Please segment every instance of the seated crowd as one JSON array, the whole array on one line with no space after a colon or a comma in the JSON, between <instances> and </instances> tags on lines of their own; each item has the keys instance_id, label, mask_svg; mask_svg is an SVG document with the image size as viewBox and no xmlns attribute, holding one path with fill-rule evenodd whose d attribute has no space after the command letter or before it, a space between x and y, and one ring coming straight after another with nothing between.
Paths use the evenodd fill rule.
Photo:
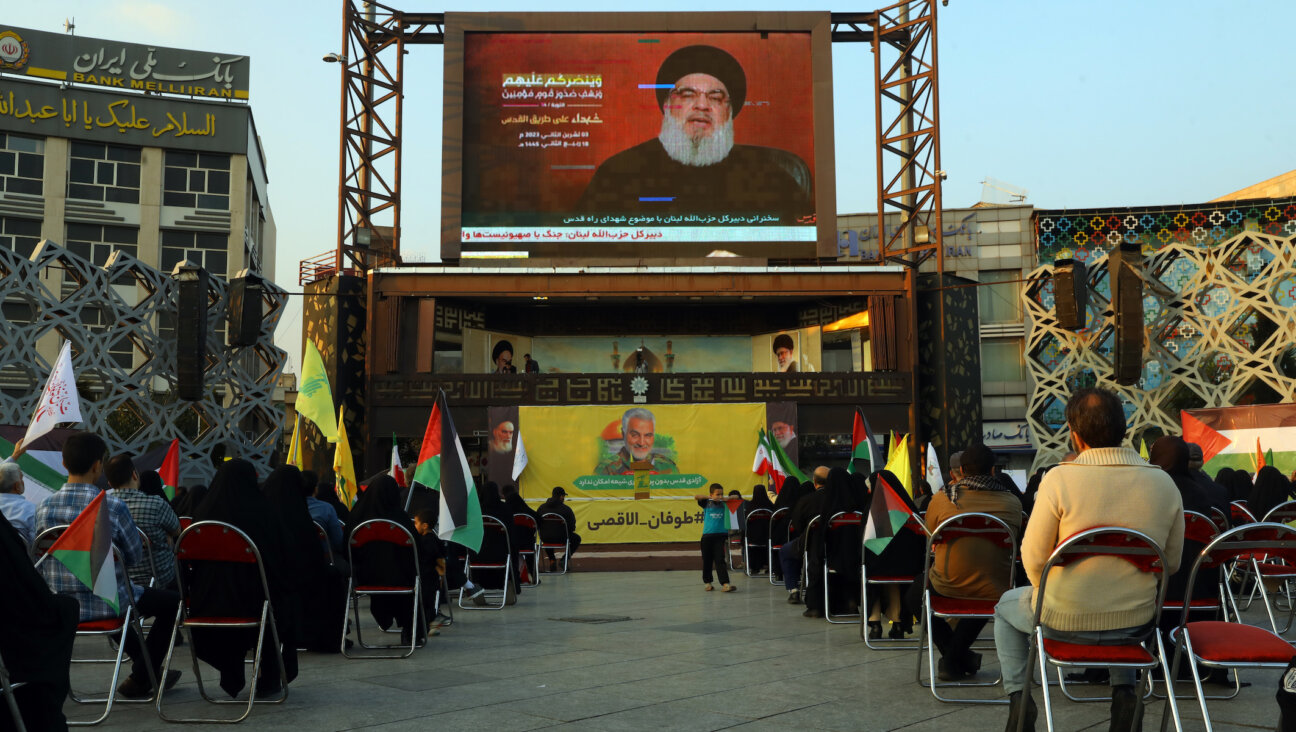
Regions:
<instances>
[{"instance_id":1,"label":"seated crowd","mask_svg":"<svg viewBox=\"0 0 1296 732\"><path fill-rule=\"evenodd\" d=\"M259 553L280 645L277 653L265 653L255 686L257 698L274 697L298 675L298 652L336 653L352 644L346 613L349 576L364 574L368 583L412 586L416 567L412 553L386 542L372 542L348 554L347 539L357 526L376 518L393 522L414 536L423 595L417 619L412 605L400 597L370 595L369 612L381 629L398 628L406 647L449 625L449 591L460 589L477 604L493 581L513 596L537 566L521 569L514 560L512 578L465 576L466 548L439 539L436 530L439 502L434 491L417 490L412 497L386 473L371 477L349 510L338 500L331 478L289 466L278 467L261 481L250 461L229 458L220 463L210 486L188 486L168 501L156 471L138 471L130 454L110 456L104 439L88 431L69 435L61 449L68 482L37 506L23 497L22 442L0 465L0 496L18 498L0 501L0 549L5 555L3 582L9 594L0 628L0 651L12 681L23 683L14 694L28 729L66 729L62 706L69 691L73 641L80 623L121 617L132 605L141 617L153 621L141 644L134 632L125 633L125 652L131 660L130 672L115 691L118 698L147 699L174 686L183 673L175 669L159 680L181 599L179 582L183 580L186 606L213 617L259 617L263 600L261 571L253 564L177 562L174 544L185 522L220 521L241 530ZM116 609L84 584L62 562L36 555L49 550L41 532L51 537L72 522L106 489L102 507L119 561L115 565L118 600ZM561 487L538 514L520 498L516 487L487 484L479 492L482 516L495 517L508 528L511 555L535 542L539 513L557 513L575 525ZM246 688L245 661L258 645L255 628L221 632L191 627L194 656L217 670L221 689L233 698ZM529 528L513 521L516 513L533 519ZM569 554L580 540L572 533Z\"/></svg>"}]
</instances>

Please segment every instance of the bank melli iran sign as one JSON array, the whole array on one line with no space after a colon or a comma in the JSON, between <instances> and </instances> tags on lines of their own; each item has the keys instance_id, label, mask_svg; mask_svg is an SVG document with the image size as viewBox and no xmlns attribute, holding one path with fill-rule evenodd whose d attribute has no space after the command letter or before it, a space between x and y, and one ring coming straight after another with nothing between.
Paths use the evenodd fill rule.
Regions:
<instances>
[{"instance_id":1,"label":"bank melli iran sign","mask_svg":"<svg viewBox=\"0 0 1296 732\"><path fill-rule=\"evenodd\" d=\"M125 90L236 100L248 100L250 62L247 56L152 46L0 26L0 73L18 74L45 79L102 86Z\"/></svg>"}]
</instances>

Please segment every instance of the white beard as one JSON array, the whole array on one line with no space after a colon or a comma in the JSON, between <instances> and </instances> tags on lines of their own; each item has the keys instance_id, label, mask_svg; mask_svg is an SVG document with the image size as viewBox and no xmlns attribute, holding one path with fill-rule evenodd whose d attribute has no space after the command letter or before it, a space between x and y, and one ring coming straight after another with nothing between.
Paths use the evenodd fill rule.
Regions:
<instances>
[{"instance_id":1,"label":"white beard","mask_svg":"<svg viewBox=\"0 0 1296 732\"><path fill-rule=\"evenodd\" d=\"M725 159L731 150L734 143L732 118L708 135L692 140L685 131L684 124L668 113L663 115L662 127L658 138L670 158L684 165L700 167L716 164Z\"/></svg>"}]
</instances>

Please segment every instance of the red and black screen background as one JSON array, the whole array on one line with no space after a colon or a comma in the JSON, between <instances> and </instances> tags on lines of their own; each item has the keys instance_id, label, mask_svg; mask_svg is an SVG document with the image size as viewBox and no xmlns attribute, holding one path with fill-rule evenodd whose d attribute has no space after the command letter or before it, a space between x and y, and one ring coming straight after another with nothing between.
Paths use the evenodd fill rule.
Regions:
<instances>
[{"instance_id":1,"label":"red and black screen background","mask_svg":"<svg viewBox=\"0 0 1296 732\"><path fill-rule=\"evenodd\" d=\"M735 143L779 148L799 155L815 174L811 36L810 32L729 33L464 33L463 226L554 225L562 222L546 214L570 213L594 173L594 169L552 170L553 165L597 166L612 155L658 136L662 118L655 89L638 86L655 84L659 65L677 48L699 44L712 45L731 53L745 71L747 87L744 108L734 121ZM504 76L531 74L601 74L601 108L564 109L503 107ZM518 132L589 130L589 148L518 148ZM501 124L502 119L520 114L598 114L603 124L550 126ZM503 221L499 214L514 214Z\"/></svg>"}]
</instances>

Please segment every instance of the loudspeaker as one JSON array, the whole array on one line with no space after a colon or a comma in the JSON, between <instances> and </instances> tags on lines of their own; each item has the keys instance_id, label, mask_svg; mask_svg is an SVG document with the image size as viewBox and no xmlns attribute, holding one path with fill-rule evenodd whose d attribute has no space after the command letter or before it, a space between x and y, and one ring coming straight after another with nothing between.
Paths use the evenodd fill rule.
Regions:
<instances>
[{"instance_id":1,"label":"loudspeaker","mask_svg":"<svg viewBox=\"0 0 1296 732\"><path fill-rule=\"evenodd\" d=\"M1087 268L1084 262L1071 259L1063 259L1056 262L1053 275L1054 285L1055 315L1060 328L1075 331L1084 330L1087 326Z\"/></svg>"},{"instance_id":2,"label":"loudspeaker","mask_svg":"<svg viewBox=\"0 0 1296 732\"><path fill-rule=\"evenodd\" d=\"M177 356L176 361L177 397L193 402L203 398L207 332L208 273L203 269L187 261L182 261L173 269L172 276L177 282L178 293L177 302L176 341Z\"/></svg>"},{"instance_id":3,"label":"loudspeaker","mask_svg":"<svg viewBox=\"0 0 1296 732\"><path fill-rule=\"evenodd\" d=\"M1109 254L1108 262L1114 330L1113 359L1113 380L1122 385L1133 385L1141 378L1144 337L1142 290L1142 261L1141 246L1136 243L1123 243Z\"/></svg>"},{"instance_id":4,"label":"loudspeaker","mask_svg":"<svg viewBox=\"0 0 1296 732\"><path fill-rule=\"evenodd\" d=\"M252 346L256 344L260 333L262 321L262 297L264 286L262 279L245 268L231 279L228 293L227 308L228 333L227 344L233 346Z\"/></svg>"}]
</instances>

